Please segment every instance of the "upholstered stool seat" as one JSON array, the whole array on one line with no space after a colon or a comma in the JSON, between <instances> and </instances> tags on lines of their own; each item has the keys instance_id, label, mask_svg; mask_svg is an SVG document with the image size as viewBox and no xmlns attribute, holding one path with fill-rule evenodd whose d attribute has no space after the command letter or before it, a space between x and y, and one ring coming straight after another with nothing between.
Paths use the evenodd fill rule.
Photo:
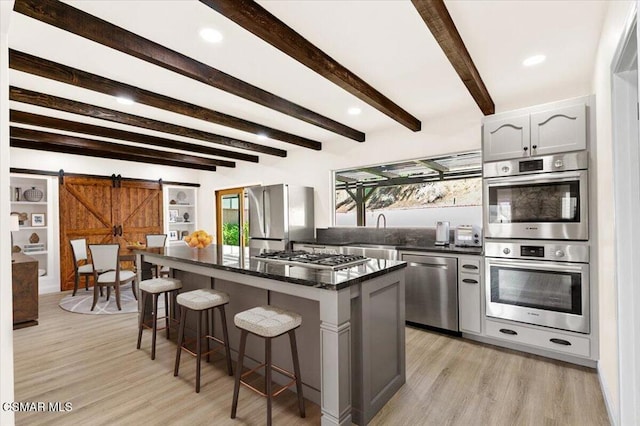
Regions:
<instances>
[{"instance_id":1,"label":"upholstered stool seat","mask_svg":"<svg viewBox=\"0 0 640 426\"><path fill-rule=\"evenodd\" d=\"M177 296L177 302L181 309L180 324L178 338L174 372L174 376L178 376L182 350L186 351L190 354L196 357L196 380L195 389L198 394L200 390L200 382L201 360L202 356L206 354L208 362L210 354L219 348L209 351L209 341L213 340L224 346L228 373L231 377L233 373L231 362L228 333L225 310L225 305L229 303L229 295L223 292L211 289L199 289L182 293ZM186 316L188 311L194 311L198 313L198 317L196 327L196 352L189 350L184 344L184 333L186 321ZM213 336L213 315L212 310L216 308L220 311L221 321L224 341ZM207 316L206 327L206 333L203 335L201 330L203 314L206 312ZM202 338L204 338L206 343L206 351L202 353ZM211 318L208 317L211 312Z\"/></svg>"},{"instance_id":2,"label":"upholstered stool seat","mask_svg":"<svg viewBox=\"0 0 640 426\"><path fill-rule=\"evenodd\" d=\"M154 278L152 279L144 280L139 283L139 288L142 295L142 308L139 317L139 328L137 346L139 350L141 346L142 332L144 327L150 328L144 321L144 316L148 294L152 295L152 322L151 326L152 330L152 340L151 359L154 360L155 356L157 328L157 320L165 319L165 327L168 340L170 337L170 323L171 315L168 295L171 294L175 296L175 293L182 288L182 281L172 278ZM162 317L158 317L158 298L160 294L164 294L165 306L165 315Z\"/></svg>"},{"instance_id":3,"label":"upholstered stool seat","mask_svg":"<svg viewBox=\"0 0 640 426\"><path fill-rule=\"evenodd\" d=\"M280 335L300 326L302 322L302 317L298 314L271 306L261 306L241 312L235 315L234 322L237 327L262 337L274 337Z\"/></svg>"},{"instance_id":4,"label":"upholstered stool seat","mask_svg":"<svg viewBox=\"0 0 640 426\"><path fill-rule=\"evenodd\" d=\"M305 411L302 387L295 335L295 329L301 325L303 319L299 314L272 306L260 306L236 314L234 318L235 325L241 330L241 334L232 405L231 419L236 417L240 384L241 384L267 398L267 425L271 425L272 398L278 395L295 383L298 397L300 416L305 418ZM294 372L292 373L271 364L271 339L285 334L289 334ZM249 333L265 338L265 362L255 368L244 373L242 371L247 337ZM265 367L265 392L259 390L243 380L244 377L252 373L261 367ZM273 369L291 378L290 382L273 393L271 375Z\"/></svg>"}]
</instances>

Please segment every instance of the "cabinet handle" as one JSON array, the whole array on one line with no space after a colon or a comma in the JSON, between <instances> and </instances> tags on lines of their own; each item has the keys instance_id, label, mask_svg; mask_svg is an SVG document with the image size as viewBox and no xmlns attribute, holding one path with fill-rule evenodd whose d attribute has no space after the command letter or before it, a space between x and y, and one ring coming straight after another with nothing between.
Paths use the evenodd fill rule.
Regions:
<instances>
[{"instance_id":1,"label":"cabinet handle","mask_svg":"<svg viewBox=\"0 0 640 426\"><path fill-rule=\"evenodd\" d=\"M119 225L118 228L118 235L121 236L123 235L123 230L122 225Z\"/></svg>"},{"instance_id":2,"label":"cabinet handle","mask_svg":"<svg viewBox=\"0 0 640 426\"><path fill-rule=\"evenodd\" d=\"M532 145L532 149L537 149L537 145Z\"/></svg>"},{"instance_id":3,"label":"cabinet handle","mask_svg":"<svg viewBox=\"0 0 640 426\"><path fill-rule=\"evenodd\" d=\"M514 335L514 336L518 334L515 330L506 329L503 328L499 330L501 333L510 335Z\"/></svg>"},{"instance_id":4,"label":"cabinet handle","mask_svg":"<svg viewBox=\"0 0 640 426\"><path fill-rule=\"evenodd\" d=\"M462 268L466 269L470 269L475 270L479 269L478 266L475 265L465 264L461 266L463 267Z\"/></svg>"},{"instance_id":5,"label":"cabinet handle","mask_svg":"<svg viewBox=\"0 0 640 426\"><path fill-rule=\"evenodd\" d=\"M117 236L117 226L114 225L112 229L112 236Z\"/></svg>"},{"instance_id":6,"label":"cabinet handle","mask_svg":"<svg viewBox=\"0 0 640 426\"><path fill-rule=\"evenodd\" d=\"M478 281L476 280L466 278L462 280L464 283L473 284L478 284Z\"/></svg>"},{"instance_id":7,"label":"cabinet handle","mask_svg":"<svg viewBox=\"0 0 640 426\"><path fill-rule=\"evenodd\" d=\"M523 148L525 152L528 151L528 147L525 147Z\"/></svg>"},{"instance_id":8,"label":"cabinet handle","mask_svg":"<svg viewBox=\"0 0 640 426\"><path fill-rule=\"evenodd\" d=\"M562 339L555 338L551 338L550 341L550 342L561 345L566 346L571 346L571 344L569 341Z\"/></svg>"}]
</instances>

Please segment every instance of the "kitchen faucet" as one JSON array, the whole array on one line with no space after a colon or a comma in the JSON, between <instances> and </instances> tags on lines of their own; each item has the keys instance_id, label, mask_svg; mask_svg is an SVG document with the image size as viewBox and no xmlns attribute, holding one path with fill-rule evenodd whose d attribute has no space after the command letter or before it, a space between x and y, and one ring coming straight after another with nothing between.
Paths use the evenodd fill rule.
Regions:
<instances>
[{"instance_id":1,"label":"kitchen faucet","mask_svg":"<svg viewBox=\"0 0 640 426\"><path fill-rule=\"evenodd\" d=\"M376 225L376 229L379 229L380 225L380 220L381 218L384 219L384 224L383 229L386 229L386 217L384 214L380 213L377 217Z\"/></svg>"}]
</instances>

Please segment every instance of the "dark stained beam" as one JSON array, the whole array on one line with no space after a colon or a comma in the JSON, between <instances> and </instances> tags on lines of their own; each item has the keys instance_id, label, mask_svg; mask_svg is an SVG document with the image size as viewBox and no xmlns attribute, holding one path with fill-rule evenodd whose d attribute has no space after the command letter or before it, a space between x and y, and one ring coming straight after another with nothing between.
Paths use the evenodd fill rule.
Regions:
<instances>
[{"instance_id":1,"label":"dark stained beam","mask_svg":"<svg viewBox=\"0 0 640 426\"><path fill-rule=\"evenodd\" d=\"M495 113L495 106L487 89L445 5L443 0L412 0L413 4L467 88L484 115L489 115Z\"/></svg>"},{"instance_id":2,"label":"dark stained beam","mask_svg":"<svg viewBox=\"0 0 640 426\"><path fill-rule=\"evenodd\" d=\"M178 135L213 143L223 143L226 137L202 131L125 113L93 105L15 87L10 87L10 100L81 115L166 133ZM227 150L217 150L223 157L258 163L258 156ZM268 153L282 157L286 157L286 151L270 148Z\"/></svg>"},{"instance_id":3,"label":"dark stained beam","mask_svg":"<svg viewBox=\"0 0 640 426\"><path fill-rule=\"evenodd\" d=\"M14 7L15 11L77 35L172 71L264 106L354 140L362 142L366 139L363 133L243 81L203 63L161 45L57 0L16 0Z\"/></svg>"},{"instance_id":4,"label":"dark stained beam","mask_svg":"<svg viewBox=\"0 0 640 426\"><path fill-rule=\"evenodd\" d=\"M11 109L10 112L10 122L14 123L25 124L53 129L104 137L125 141L135 142L144 144L188 151L192 153L197 153L211 155L220 155L217 149L189 143L138 133L94 125L35 114ZM216 159L209 159L212 165L227 167L235 167L235 162Z\"/></svg>"},{"instance_id":5,"label":"dark stained beam","mask_svg":"<svg viewBox=\"0 0 640 426\"><path fill-rule=\"evenodd\" d=\"M69 84L116 97L121 96L129 98L136 102L217 124L253 133L266 135L281 141L316 150L321 150L321 143L313 140L294 135L192 104L138 88L74 68L28 54L10 49L9 54L9 62L10 68ZM231 146L265 153L265 146L253 143L228 139L225 144Z\"/></svg>"},{"instance_id":6,"label":"dark stained beam","mask_svg":"<svg viewBox=\"0 0 640 426\"><path fill-rule=\"evenodd\" d=\"M416 131L421 130L421 122L370 85L317 47L254 1L250 0L200 0L200 1L255 35L345 90L411 130Z\"/></svg>"},{"instance_id":7,"label":"dark stained beam","mask_svg":"<svg viewBox=\"0 0 640 426\"><path fill-rule=\"evenodd\" d=\"M182 154L130 146L54 133L16 127L10 127L10 146L14 147L38 150L42 150L87 156L115 159L145 163L158 164L202 170L215 171L216 167L209 159Z\"/></svg>"}]
</instances>

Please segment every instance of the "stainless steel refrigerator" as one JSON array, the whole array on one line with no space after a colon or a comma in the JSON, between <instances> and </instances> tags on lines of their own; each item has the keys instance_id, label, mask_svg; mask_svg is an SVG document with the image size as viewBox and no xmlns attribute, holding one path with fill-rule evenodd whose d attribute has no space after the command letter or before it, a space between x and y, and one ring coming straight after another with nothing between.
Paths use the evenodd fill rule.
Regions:
<instances>
[{"instance_id":1,"label":"stainless steel refrigerator","mask_svg":"<svg viewBox=\"0 0 640 426\"><path fill-rule=\"evenodd\" d=\"M314 220L314 201L313 188L309 187L292 186L287 184L279 184L267 186L259 186L247 188L249 204L249 247L254 248L259 248L277 250L289 250L292 241L313 239L315 235Z\"/></svg>"}]
</instances>

